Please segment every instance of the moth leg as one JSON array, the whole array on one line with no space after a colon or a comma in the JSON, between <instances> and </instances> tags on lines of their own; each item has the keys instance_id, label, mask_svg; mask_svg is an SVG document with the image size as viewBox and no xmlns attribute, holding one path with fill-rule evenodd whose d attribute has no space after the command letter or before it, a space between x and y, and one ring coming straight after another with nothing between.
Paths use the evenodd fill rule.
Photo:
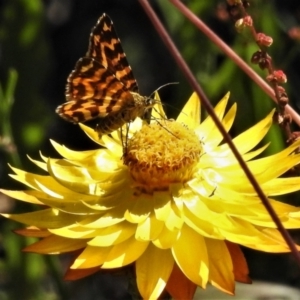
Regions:
<instances>
[{"instance_id":1,"label":"moth leg","mask_svg":"<svg viewBox=\"0 0 300 300\"><path fill-rule=\"evenodd\" d=\"M120 128L120 135L122 143L123 151L123 158L126 157L127 153L128 146L129 134L130 123L125 123L125 129L124 127L124 126ZM125 133L124 131L125 130Z\"/></svg>"}]
</instances>

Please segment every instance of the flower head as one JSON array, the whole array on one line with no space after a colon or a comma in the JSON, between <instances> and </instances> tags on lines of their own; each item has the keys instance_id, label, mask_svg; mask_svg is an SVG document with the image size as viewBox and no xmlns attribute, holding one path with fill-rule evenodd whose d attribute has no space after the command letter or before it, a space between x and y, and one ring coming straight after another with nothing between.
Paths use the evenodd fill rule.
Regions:
<instances>
[{"instance_id":1,"label":"flower head","mask_svg":"<svg viewBox=\"0 0 300 300\"><path fill-rule=\"evenodd\" d=\"M100 140L92 129L81 124L82 128L93 140L105 148L81 152L72 151L52 141L52 145L65 159L50 159L42 156L42 161L31 160L50 175L43 176L29 173L13 168L15 174L11 176L32 188L25 191L2 191L18 199L32 203L46 205L50 207L36 212L3 216L32 226L18 233L39 237L41 241L29 246L24 250L42 253L60 253L81 250L66 275L66 279L74 279L88 275L100 269L114 269L135 263L138 289L144 299L156 299L165 288L176 298L191 299L197 285L205 289L208 282L224 292L234 294L234 281L249 282L247 264L237 244L266 252L288 252L289 249L233 155L209 116L200 124L200 101L194 93L176 120L166 120L161 105L154 112L154 119L149 126L138 119L132 123L125 154L117 131L110 136L103 136ZM286 228L300 228L300 211L295 207L273 200L272 196L280 195L299 190L300 177L280 178L281 174L300 162L300 155L293 153L300 143L295 143L277 154L264 158L255 159L268 145L253 150L271 127L273 111L268 116L233 140ZM231 128L236 112L236 105L232 106L225 115L228 95L214 109L227 131Z\"/></svg>"}]
</instances>

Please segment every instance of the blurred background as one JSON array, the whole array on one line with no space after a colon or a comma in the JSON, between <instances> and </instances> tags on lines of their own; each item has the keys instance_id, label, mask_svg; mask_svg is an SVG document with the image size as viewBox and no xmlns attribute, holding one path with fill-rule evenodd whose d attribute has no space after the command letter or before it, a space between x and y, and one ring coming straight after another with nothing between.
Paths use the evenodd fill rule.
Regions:
<instances>
[{"instance_id":1,"label":"blurred background","mask_svg":"<svg viewBox=\"0 0 300 300\"><path fill-rule=\"evenodd\" d=\"M78 59L86 53L91 29L104 12L111 17L137 81L142 95L149 95L163 84L174 82L180 84L167 86L159 91L169 117L175 117L193 92L136 0L12 0L0 0L0 188L13 189L23 189L21 185L13 181L8 175L10 171L8 164L33 172L38 172L26 157L39 158L39 150L46 156L58 157L49 143L50 138L74 150L92 149L96 147L77 126L62 120L55 112L55 108L65 101L65 89L66 79ZM45 300L70 299L131 299L126 290L128 283L123 275L116 273L99 273L74 283L64 282L62 278L70 257L52 257L21 253L22 248L33 241L15 235L10 231L21 226L0 217L0 299L41 299ZM215 46L166 0L150 1L213 104L217 103L227 91L231 92L231 103L238 102L238 112L234 126L230 133L234 136L248 128L263 117L274 107L274 103ZM273 37L274 42L269 52L273 59L276 68L284 70L288 77L287 89L291 104L298 112L300 108L299 86L300 80L300 2L289 0L282 1L276 0L252 0L249 10L258 31ZM226 1L186 0L185 4L195 13L248 63L257 47L248 33L237 34L226 10ZM300 287L300 272L290 254L269 254L243 249L248 261L251 279L283 284L292 287ZM272 142L264 155L276 152L284 147L285 141L279 129L274 126L266 140ZM0 212L26 212L33 208L16 203L0 194ZM280 200L299 206L300 202L299 193ZM253 66L264 78L267 74ZM294 231L295 240L299 242L299 233ZM8 101L13 101L11 108Z\"/></svg>"}]
</instances>

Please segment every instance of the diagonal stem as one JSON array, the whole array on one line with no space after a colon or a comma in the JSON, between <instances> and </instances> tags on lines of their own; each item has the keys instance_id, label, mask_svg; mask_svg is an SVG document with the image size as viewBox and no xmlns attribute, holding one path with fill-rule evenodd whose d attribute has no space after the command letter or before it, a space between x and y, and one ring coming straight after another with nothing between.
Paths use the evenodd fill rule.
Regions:
<instances>
[{"instance_id":1,"label":"diagonal stem","mask_svg":"<svg viewBox=\"0 0 300 300\"><path fill-rule=\"evenodd\" d=\"M280 221L273 208L253 175L232 141L232 140L220 121L215 113L213 108L201 87L198 83L195 77L177 49L171 38L158 18L147 0L138 0L143 8L167 47L190 84L201 100L201 102L215 123L215 124L223 136L225 141L228 145L242 168L245 174L251 183L262 202L279 230L294 256L300 268L300 255L291 237ZM174 0L169 0L172 2L179 2Z\"/></svg>"}]
</instances>

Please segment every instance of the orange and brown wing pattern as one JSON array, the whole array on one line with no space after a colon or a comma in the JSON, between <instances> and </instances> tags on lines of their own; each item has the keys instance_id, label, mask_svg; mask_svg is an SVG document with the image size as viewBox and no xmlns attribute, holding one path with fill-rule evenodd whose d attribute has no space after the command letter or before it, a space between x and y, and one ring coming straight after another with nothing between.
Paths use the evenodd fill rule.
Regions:
<instances>
[{"instance_id":1,"label":"orange and brown wing pattern","mask_svg":"<svg viewBox=\"0 0 300 300\"><path fill-rule=\"evenodd\" d=\"M98 117L102 118L119 111L124 107L134 107L134 100L130 91L137 91L137 84L122 48L119 40L113 26L113 23L107 15L103 14L99 19L90 36L90 42L88 51L85 57L79 59L67 80L66 91L66 98L67 102L57 107L56 111L60 116L68 121L76 123L80 122L84 122Z\"/></svg>"},{"instance_id":2,"label":"orange and brown wing pattern","mask_svg":"<svg viewBox=\"0 0 300 300\"><path fill-rule=\"evenodd\" d=\"M93 29L90 36L89 47L87 54L88 57L92 57L99 61L102 65L112 72L124 85L126 89L134 92L138 92L138 86L132 71L122 47L119 39L114 28L113 23L109 17L104 13L99 19L96 25Z\"/></svg>"},{"instance_id":3,"label":"orange and brown wing pattern","mask_svg":"<svg viewBox=\"0 0 300 300\"><path fill-rule=\"evenodd\" d=\"M85 57L78 60L74 69L69 76L67 80L66 93L67 102L59 106L56 111L60 116L68 121L76 123L90 120L99 117L104 117L113 112L119 111L122 107L124 102L133 104L134 100L130 92L125 89L123 83L118 80L112 73L93 58Z\"/></svg>"}]
</instances>

